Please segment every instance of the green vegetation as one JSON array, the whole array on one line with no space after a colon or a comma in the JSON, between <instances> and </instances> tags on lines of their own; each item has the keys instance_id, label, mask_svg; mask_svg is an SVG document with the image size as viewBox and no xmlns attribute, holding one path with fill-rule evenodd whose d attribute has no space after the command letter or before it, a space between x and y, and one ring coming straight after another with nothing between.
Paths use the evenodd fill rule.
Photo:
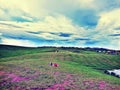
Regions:
<instances>
[{"instance_id":1,"label":"green vegetation","mask_svg":"<svg viewBox=\"0 0 120 90\"><path fill-rule=\"evenodd\" d=\"M30 47L32 48L27 47L23 47L11 46L7 45L9 46L5 45L0 45L0 58L8 57L17 56L28 54L40 53L45 52L51 52L55 50L55 48L48 48L46 47L42 48L43 47L35 48Z\"/></svg>"},{"instance_id":2,"label":"green vegetation","mask_svg":"<svg viewBox=\"0 0 120 90\"><path fill-rule=\"evenodd\" d=\"M57 82L59 82L60 79L63 79L64 77L64 73L68 74L68 73L77 75L78 77L74 76L77 78L80 77L81 82L83 80L89 79L97 81L96 82L100 80L103 80L113 85L120 85L120 79L116 77L104 74L104 70L109 69L115 69L120 67L120 55L116 55L100 54L93 51L82 50L76 53L77 52L74 52L67 50L60 49L59 52L55 52L56 50L56 48L21 48L12 47L12 50L11 48L7 49L3 48L0 50L0 54L2 58L0 60L0 70L3 70L7 72L12 72L13 69L15 73L20 75L29 76L28 73L33 73L38 71L42 73L49 73L49 74L45 74L42 76L30 82L32 83L39 82L39 78L41 81L41 79L46 77L48 79L44 79L41 85L44 83L47 83L51 85L57 80L52 77L48 75L52 75L53 75L54 72L61 72L61 76L56 78L58 81L56 81ZM52 68L48 65L49 63L50 62L55 62L59 64L60 66L57 68ZM26 75L26 71L23 71L21 70L26 68L30 69L29 70ZM16 68L19 68L19 71L16 70ZM49 78L49 81L45 81L48 80ZM27 80L26 82L28 83ZM49 76L45 76L47 75ZM77 82L79 82L78 80ZM43 87L45 87L44 85ZM37 86L37 83L36 84Z\"/></svg>"}]
</instances>

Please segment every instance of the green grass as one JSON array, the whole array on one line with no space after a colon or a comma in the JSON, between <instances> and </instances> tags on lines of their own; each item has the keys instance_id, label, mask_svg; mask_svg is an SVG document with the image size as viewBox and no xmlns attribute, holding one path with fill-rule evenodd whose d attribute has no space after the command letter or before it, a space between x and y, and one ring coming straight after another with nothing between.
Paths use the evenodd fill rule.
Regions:
<instances>
[{"instance_id":1,"label":"green grass","mask_svg":"<svg viewBox=\"0 0 120 90\"><path fill-rule=\"evenodd\" d=\"M31 65L28 67L32 67L37 65L33 65L36 64L39 66L39 64L43 63L47 65L50 61L54 62L58 62L60 65L61 66L60 69L62 71L64 70L65 71L73 73L77 73L85 75L86 77L97 78L103 79L107 80L111 82L120 84L120 79L119 79L115 77L104 74L102 70L102 73L101 70L110 69L115 69L115 68L120 66L119 63L120 63L119 56L107 55L92 54L88 55L90 54L79 54L68 52L69 53L61 52L57 53L51 52L45 52L47 53L43 53L31 54L25 55L13 57L5 58L0 59L0 61L5 63L14 62L23 62L25 65L27 62L31 62L35 63Z\"/></svg>"},{"instance_id":2,"label":"green grass","mask_svg":"<svg viewBox=\"0 0 120 90\"><path fill-rule=\"evenodd\" d=\"M99 81L99 80L103 80L111 84L116 85L120 85L120 79L116 77L108 75L104 73L104 70L109 69L115 69L120 67L120 55L116 55L100 54L93 51L82 51L78 53L75 53L67 50L60 50L60 52L52 52L56 49L54 48L42 48L38 49L22 49L11 51L11 54L9 50L2 53L2 57L0 60L0 70L3 70L8 72L12 71L17 68L21 68L22 71L22 68L28 68L33 71L39 71L43 73L45 72L48 73L50 72L51 74L54 72L58 71L64 73L68 73L75 74L81 77L81 79L91 79ZM48 66L49 62L57 62L60 66L57 68L51 68ZM15 73L18 74L22 75L26 75L25 72L20 72L15 70ZM54 81L54 79L50 79L49 82L50 80L49 84L53 83ZM47 83L46 79L44 79L42 83ZM40 76L38 80L42 78ZM34 80L39 83L41 82ZM30 83L36 83L34 82L30 81L32 82ZM52 78L51 76L48 78ZM7 53L6 54L6 55L3 54Z\"/></svg>"},{"instance_id":3,"label":"green grass","mask_svg":"<svg viewBox=\"0 0 120 90\"><path fill-rule=\"evenodd\" d=\"M38 48L34 48L22 47L12 46L8 46L0 45L0 58L9 57L18 56L28 54L40 53L47 52L51 52L55 51L56 48L48 48L50 47L46 48L48 47L40 48L42 47Z\"/></svg>"},{"instance_id":4,"label":"green grass","mask_svg":"<svg viewBox=\"0 0 120 90\"><path fill-rule=\"evenodd\" d=\"M94 69L103 70L109 69L118 68L120 67L120 63L119 65L120 61L120 55L109 55L105 54L107 55L103 54L71 54L68 56L71 56L73 62L80 63L78 64L84 65L89 67L93 67Z\"/></svg>"}]
</instances>

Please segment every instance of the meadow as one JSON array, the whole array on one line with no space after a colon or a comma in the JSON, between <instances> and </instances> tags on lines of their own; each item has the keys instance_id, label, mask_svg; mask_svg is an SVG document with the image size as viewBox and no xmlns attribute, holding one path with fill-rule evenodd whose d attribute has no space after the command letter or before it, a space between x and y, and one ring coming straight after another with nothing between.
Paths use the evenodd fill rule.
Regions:
<instances>
[{"instance_id":1,"label":"meadow","mask_svg":"<svg viewBox=\"0 0 120 90\"><path fill-rule=\"evenodd\" d=\"M120 68L120 55L113 55L101 53L98 53L94 51L85 50L79 49L81 50L75 49L65 49L50 47L33 48L19 47L7 46L1 45L0 48L0 90L120 90L120 78L119 78L105 74L104 70ZM53 67L48 64L51 62L59 64L59 66L57 67ZM57 52L55 51L58 50Z\"/></svg>"}]
</instances>

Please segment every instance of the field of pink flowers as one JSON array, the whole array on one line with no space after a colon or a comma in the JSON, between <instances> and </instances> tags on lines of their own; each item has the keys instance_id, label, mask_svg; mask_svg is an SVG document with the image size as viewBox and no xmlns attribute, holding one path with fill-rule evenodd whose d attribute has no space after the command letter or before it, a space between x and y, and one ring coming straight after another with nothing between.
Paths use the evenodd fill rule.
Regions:
<instances>
[{"instance_id":1,"label":"field of pink flowers","mask_svg":"<svg viewBox=\"0 0 120 90\"><path fill-rule=\"evenodd\" d=\"M94 78L85 78L84 75L75 73L70 73L63 71L62 72L59 68L61 67L50 67L50 66L46 64L46 65L42 63L43 64L38 65L37 63L33 64L33 62L28 62L28 60L26 65L26 62L20 63L16 62L12 62L8 63L7 62L0 65L0 90L120 90L120 86L113 85L103 80L98 80Z\"/></svg>"}]
</instances>

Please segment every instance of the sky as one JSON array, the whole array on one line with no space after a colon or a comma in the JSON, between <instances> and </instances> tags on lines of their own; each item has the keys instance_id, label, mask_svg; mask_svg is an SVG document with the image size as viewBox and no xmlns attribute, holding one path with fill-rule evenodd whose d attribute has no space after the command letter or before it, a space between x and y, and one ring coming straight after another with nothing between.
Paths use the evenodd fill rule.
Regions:
<instances>
[{"instance_id":1,"label":"sky","mask_svg":"<svg viewBox=\"0 0 120 90\"><path fill-rule=\"evenodd\" d=\"M83 47L96 47L113 49L120 50L120 0L0 0L0 44L14 45L21 46L33 47L44 46L52 46Z\"/></svg>"}]
</instances>

